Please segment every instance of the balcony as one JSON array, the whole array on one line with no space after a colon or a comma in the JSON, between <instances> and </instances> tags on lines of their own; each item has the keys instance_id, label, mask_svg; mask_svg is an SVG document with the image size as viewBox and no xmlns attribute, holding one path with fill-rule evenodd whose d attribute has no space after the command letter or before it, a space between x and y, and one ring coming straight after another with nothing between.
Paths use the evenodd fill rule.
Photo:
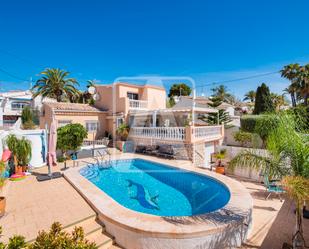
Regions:
<instances>
[{"instance_id":1,"label":"balcony","mask_svg":"<svg viewBox=\"0 0 309 249\"><path fill-rule=\"evenodd\" d=\"M183 142L190 143L205 141L212 141L224 138L223 137L223 130L222 126L189 126L187 127L135 127L131 128L129 136L132 138L138 138L158 140Z\"/></svg>"},{"instance_id":2,"label":"balcony","mask_svg":"<svg viewBox=\"0 0 309 249\"><path fill-rule=\"evenodd\" d=\"M148 101L138 100L129 99L129 109L132 110L147 110L148 108Z\"/></svg>"}]
</instances>

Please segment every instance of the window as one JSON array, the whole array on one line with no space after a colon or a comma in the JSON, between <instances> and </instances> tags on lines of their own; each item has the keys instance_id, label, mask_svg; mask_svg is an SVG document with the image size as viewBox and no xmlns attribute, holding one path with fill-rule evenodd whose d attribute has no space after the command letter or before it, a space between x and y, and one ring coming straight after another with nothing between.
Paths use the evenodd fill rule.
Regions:
<instances>
[{"instance_id":1,"label":"window","mask_svg":"<svg viewBox=\"0 0 309 249\"><path fill-rule=\"evenodd\" d=\"M116 121L116 128L117 128L122 124L124 123L124 119L122 118L117 118Z\"/></svg>"},{"instance_id":2,"label":"window","mask_svg":"<svg viewBox=\"0 0 309 249\"><path fill-rule=\"evenodd\" d=\"M96 121L86 121L86 128L87 132L96 132L98 129L98 122Z\"/></svg>"},{"instance_id":3,"label":"window","mask_svg":"<svg viewBox=\"0 0 309 249\"><path fill-rule=\"evenodd\" d=\"M58 126L59 128L64 126L68 124L71 124L73 122L70 120L59 120L58 122Z\"/></svg>"},{"instance_id":4,"label":"window","mask_svg":"<svg viewBox=\"0 0 309 249\"><path fill-rule=\"evenodd\" d=\"M26 102L12 102L11 104L11 108L14 110L20 110L24 108L25 106L29 106L30 104Z\"/></svg>"},{"instance_id":5,"label":"window","mask_svg":"<svg viewBox=\"0 0 309 249\"><path fill-rule=\"evenodd\" d=\"M138 100L138 94L136 93L127 92L127 97L132 100Z\"/></svg>"}]
</instances>

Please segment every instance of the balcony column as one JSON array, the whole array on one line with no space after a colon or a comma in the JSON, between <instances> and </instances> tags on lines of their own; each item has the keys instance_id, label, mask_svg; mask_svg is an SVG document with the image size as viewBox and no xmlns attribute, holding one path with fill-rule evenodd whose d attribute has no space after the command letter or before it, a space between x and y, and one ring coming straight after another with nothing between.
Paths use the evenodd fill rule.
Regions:
<instances>
[{"instance_id":1,"label":"balcony column","mask_svg":"<svg viewBox=\"0 0 309 249\"><path fill-rule=\"evenodd\" d=\"M153 111L152 118L152 127L156 127L157 112L158 111Z\"/></svg>"}]
</instances>

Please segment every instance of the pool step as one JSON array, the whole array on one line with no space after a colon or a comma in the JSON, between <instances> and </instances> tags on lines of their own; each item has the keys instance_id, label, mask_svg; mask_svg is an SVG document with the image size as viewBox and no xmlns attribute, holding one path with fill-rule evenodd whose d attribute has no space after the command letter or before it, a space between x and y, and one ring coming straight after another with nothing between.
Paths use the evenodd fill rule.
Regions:
<instances>
[{"instance_id":1,"label":"pool step","mask_svg":"<svg viewBox=\"0 0 309 249\"><path fill-rule=\"evenodd\" d=\"M108 249L113 245L114 241L112 237L105 233L100 230L98 230L86 236L86 239L91 242L94 242L97 246L100 249Z\"/></svg>"},{"instance_id":2,"label":"pool step","mask_svg":"<svg viewBox=\"0 0 309 249\"><path fill-rule=\"evenodd\" d=\"M84 231L85 237L88 241L93 242L96 244L99 249L119 249L119 247L111 247L114 246L114 238L105 232L105 227L101 223L97 221L97 219L96 215L92 215L90 216L64 227L65 231L70 233L73 231L75 227L82 227Z\"/></svg>"}]
</instances>

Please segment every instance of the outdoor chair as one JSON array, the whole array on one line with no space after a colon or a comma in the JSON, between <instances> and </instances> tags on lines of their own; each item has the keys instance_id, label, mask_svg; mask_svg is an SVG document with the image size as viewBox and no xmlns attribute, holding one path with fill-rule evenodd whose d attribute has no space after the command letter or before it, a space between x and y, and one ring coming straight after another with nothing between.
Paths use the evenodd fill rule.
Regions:
<instances>
[{"instance_id":1,"label":"outdoor chair","mask_svg":"<svg viewBox=\"0 0 309 249\"><path fill-rule=\"evenodd\" d=\"M148 145L150 146L146 146L146 148L145 153L149 155L156 155L158 151L158 147L160 146L154 145Z\"/></svg>"},{"instance_id":2,"label":"outdoor chair","mask_svg":"<svg viewBox=\"0 0 309 249\"><path fill-rule=\"evenodd\" d=\"M273 193L279 196L280 201L282 201L281 195L285 192L279 184L275 181L269 181L268 175L264 177L264 182L266 189L266 191L268 194L265 199L267 200Z\"/></svg>"},{"instance_id":3,"label":"outdoor chair","mask_svg":"<svg viewBox=\"0 0 309 249\"><path fill-rule=\"evenodd\" d=\"M146 150L146 146L142 145L137 145L135 151L137 153L139 153L144 154Z\"/></svg>"},{"instance_id":4,"label":"outdoor chair","mask_svg":"<svg viewBox=\"0 0 309 249\"><path fill-rule=\"evenodd\" d=\"M169 145L160 145L158 150L157 155L160 157L168 158L169 159L173 159L174 157L174 153L173 146Z\"/></svg>"}]
</instances>

